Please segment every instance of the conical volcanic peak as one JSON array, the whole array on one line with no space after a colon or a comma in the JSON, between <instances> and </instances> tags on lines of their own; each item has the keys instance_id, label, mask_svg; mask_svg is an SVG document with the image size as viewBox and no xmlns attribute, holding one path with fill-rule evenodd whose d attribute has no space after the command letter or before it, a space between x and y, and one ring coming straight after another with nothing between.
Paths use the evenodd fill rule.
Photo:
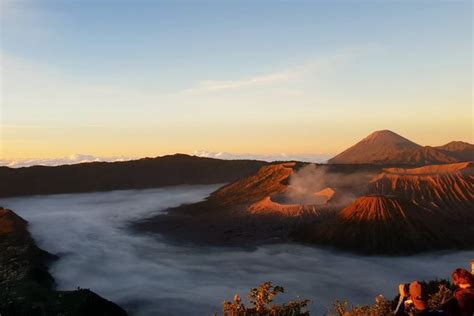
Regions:
<instances>
[{"instance_id":1,"label":"conical volcanic peak","mask_svg":"<svg viewBox=\"0 0 474 316\"><path fill-rule=\"evenodd\" d=\"M362 221L391 221L396 220L403 221L407 221L409 216L413 216L419 211L416 206L408 202L402 202L393 197L377 195L372 196L363 196L358 198L351 204L342 210L339 216L344 220L351 220L359 222Z\"/></svg>"},{"instance_id":2,"label":"conical volcanic peak","mask_svg":"<svg viewBox=\"0 0 474 316\"><path fill-rule=\"evenodd\" d=\"M421 250L435 249L451 243L456 243L462 248L472 243L472 237L468 237L469 233L467 229L454 233L452 229L446 225L446 218L437 215L432 210L416 204L411 201L392 196L374 195L366 195L358 198L339 213L336 220L329 225L326 223L311 231L316 242L369 253L387 252L392 253L415 253Z\"/></svg>"},{"instance_id":3,"label":"conical volcanic peak","mask_svg":"<svg viewBox=\"0 0 474 316\"><path fill-rule=\"evenodd\" d=\"M389 130L381 130L371 134L353 146L332 158L328 162L332 164L411 164L415 165L458 162L458 159L434 147L423 147Z\"/></svg>"},{"instance_id":4,"label":"conical volcanic peak","mask_svg":"<svg viewBox=\"0 0 474 316\"><path fill-rule=\"evenodd\" d=\"M401 148L405 148L409 149L422 147L421 146L393 132L389 130L379 130L381 131L376 131L372 133L365 138L357 144L368 144L385 145L398 146Z\"/></svg>"}]
</instances>

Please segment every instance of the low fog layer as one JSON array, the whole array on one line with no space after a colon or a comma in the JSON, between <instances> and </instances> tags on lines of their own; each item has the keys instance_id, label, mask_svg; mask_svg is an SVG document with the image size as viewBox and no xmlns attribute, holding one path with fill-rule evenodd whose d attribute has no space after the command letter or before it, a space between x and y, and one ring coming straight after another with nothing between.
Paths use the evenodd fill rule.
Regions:
<instances>
[{"instance_id":1,"label":"low fog layer","mask_svg":"<svg viewBox=\"0 0 474 316\"><path fill-rule=\"evenodd\" d=\"M129 157L99 157L92 155L77 154L73 154L65 157L54 158L48 159L37 159L33 158L27 159L0 159L0 166L4 166L13 168L17 168L35 166L39 165L46 166L55 166L76 164L90 162L108 162L125 161L133 159Z\"/></svg>"},{"instance_id":2,"label":"low fog layer","mask_svg":"<svg viewBox=\"0 0 474 316\"><path fill-rule=\"evenodd\" d=\"M117 191L101 193L71 194L14 198L0 200L0 205L10 208L30 222L30 230L40 246L50 252L60 254L61 258L51 269L60 289L88 288L121 305L134 315L207 315L220 310L222 301L231 299L237 291L244 298L249 288L268 280L286 288L285 299L306 298L313 300L312 312L323 313L335 298L349 299L353 303L372 303L375 296L381 293L391 298L395 295L398 283L419 279L447 278L452 270L460 266L467 267L469 259L474 258L474 251L406 257L366 257L296 245L274 245L261 247L254 251L216 248L195 248L167 244L155 236L136 235L126 229L128 222L152 215L172 206L199 201L215 190L218 186L185 186L180 187L158 189Z\"/></svg>"}]
</instances>

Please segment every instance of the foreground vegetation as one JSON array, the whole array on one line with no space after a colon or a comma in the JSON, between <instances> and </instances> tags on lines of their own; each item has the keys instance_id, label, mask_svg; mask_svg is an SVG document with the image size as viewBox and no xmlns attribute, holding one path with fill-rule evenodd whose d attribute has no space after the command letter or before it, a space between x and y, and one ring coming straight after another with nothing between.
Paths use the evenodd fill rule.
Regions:
<instances>
[{"instance_id":1,"label":"foreground vegetation","mask_svg":"<svg viewBox=\"0 0 474 316\"><path fill-rule=\"evenodd\" d=\"M275 296L280 293L284 293L284 288L280 286L273 286L271 282L266 282L255 288L251 289L248 294L248 298L251 305L250 307L245 306L241 301L240 296L236 294L233 299L233 302L225 301L223 306L224 316L281 316L305 316L309 315L309 311L304 311L311 301L307 300L302 300L292 301L280 305L278 304L271 304Z\"/></svg>"},{"instance_id":2,"label":"foreground vegetation","mask_svg":"<svg viewBox=\"0 0 474 316\"><path fill-rule=\"evenodd\" d=\"M352 305L347 301L336 300L333 304L332 308L328 316L379 316L394 315L399 298L398 294L394 299L390 300L387 299L381 295L380 295L375 298L375 303L372 305ZM428 306L430 310L439 310L444 299L451 297L455 287L449 282L445 280L434 280L436 281L421 282L428 298Z\"/></svg>"},{"instance_id":3,"label":"foreground vegetation","mask_svg":"<svg viewBox=\"0 0 474 316\"><path fill-rule=\"evenodd\" d=\"M272 304L274 297L280 293L284 293L284 288L280 286L275 286L270 282L266 282L250 290L247 296L250 303L250 307L245 305L238 294L235 295L232 302L226 300L223 304L223 310L224 316L310 316L308 308L312 301L306 299L298 300L280 304ZM391 301L380 295L375 298L375 303L372 305L352 305L346 300L336 300L328 310L327 316L384 316L393 315L397 305L399 297L397 294ZM430 310L438 310L444 299L449 297L453 294L454 287L451 283L445 280L435 280L437 281L421 282L428 298L428 305Z\"/></svg>"}]
</instances>

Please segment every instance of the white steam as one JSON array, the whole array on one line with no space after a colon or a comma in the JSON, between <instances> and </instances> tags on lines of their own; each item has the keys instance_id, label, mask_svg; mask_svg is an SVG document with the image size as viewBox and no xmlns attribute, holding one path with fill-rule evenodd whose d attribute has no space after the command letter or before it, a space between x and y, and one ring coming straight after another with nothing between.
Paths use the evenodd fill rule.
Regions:
<instances>
[{"instance_id":1,"label":"white steam","mask_svg":"<svg viewBox=\"0 0 474 316\"><path fill-rule=\"evenodd\" d=\"M335 207L340 207L348 204L364 191L365 184L367 183L368 175L364 173L357 172L348 174L342 173L330 172L328 166L318 166L314 164L308 164L297 171L290 177L288 189L286 193L287 201L291 203L306 204L323 204L328 200L317 193L326 189L330 191L334 191L334 195L330 199L331 205Z\"/></svg>"}]
</instances>

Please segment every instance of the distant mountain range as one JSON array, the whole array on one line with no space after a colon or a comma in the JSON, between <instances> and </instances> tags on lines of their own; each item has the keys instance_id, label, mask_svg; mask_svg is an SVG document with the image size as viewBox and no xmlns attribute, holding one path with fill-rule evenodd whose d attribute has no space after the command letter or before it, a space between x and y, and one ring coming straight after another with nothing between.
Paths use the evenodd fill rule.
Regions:
<instances>
[{"instance_id":1,"label":"distant mountain range","mask_svg":"<svg viewBox=\"0 0 474 316\"><path fill-rule=\"evenodd\" d=\"M127 161L113 162L92 162L69 165L55 166L37 166L18 168L0 167L0 197L24 195L84 192L116 190L121 189L137 189L190 184L214 184L230 182L253 173L267 163L262 161L248 160L222 160L177 154L168 156Z\"/></svg>"},{"instance_id":2,"label":"distant mountain range","mask_svg":"<svg viewBox=\"0 0 474 316\"><path fill-rule=\"evenodd\" d=\"M260 154L244 153L240 154L225 152L216 152L201 150L196 150L190 155L192 156L225 160L256 160L269 162L280 161L297 161L319 163L325 162L332 156L327 154L304 154L292 153L288 154L284 153L272 154ZM0 159L0 166L15 168L38 166L58 166L92 162L113 162L137 160L137 158L133 158L126 156L112 156L108 157L80 154L73 154L68 156L55 158L40 158L18 159Z\"/></svg>"},{"instance_id":3,"label":"distant mountain range","mask_svg":"<svg viewBox=\"0 0 474 316\"><path fill-rule=\"evenodd\" d=\"M432 147L419 145L389 130L381 130L371 134L356 144L330 159L327 163L336 164L404 164L417 165L450 163L474 160L474 145L459 141L454 141L442 146Z\"/></svg>"}]
</instances>

